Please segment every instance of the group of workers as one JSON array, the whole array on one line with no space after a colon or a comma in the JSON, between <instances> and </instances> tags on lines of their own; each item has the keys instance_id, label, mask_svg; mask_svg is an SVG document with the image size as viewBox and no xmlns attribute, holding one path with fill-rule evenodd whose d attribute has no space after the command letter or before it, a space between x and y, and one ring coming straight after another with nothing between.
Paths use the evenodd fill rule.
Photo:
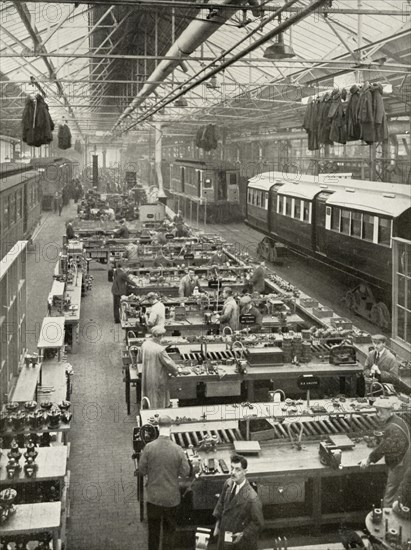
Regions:
<instances>
[{"instance_id":1,"label":"group of workers","mask_svg":"<svg viewBox=\"0 0 411 550\"><path fill-rule=\"evenodd\" d=\"M191 466L182 448L170 439L172 420L167 414L158 418L159 437L146 445L140 457L138 474L147 478L146 493L148 524L148 550L171 549L175 548L174 539L178 506L181 504L180 479L187 478L191 473ZM245 457L236 454L231 457L231 475L224 483L213 513L216 520L213 534L218 550L230 549L237 550L258 550L258 536L264 524L262 505L260 498L247 479L247 471L248 463Z\"/></svg>"}]
</instances>

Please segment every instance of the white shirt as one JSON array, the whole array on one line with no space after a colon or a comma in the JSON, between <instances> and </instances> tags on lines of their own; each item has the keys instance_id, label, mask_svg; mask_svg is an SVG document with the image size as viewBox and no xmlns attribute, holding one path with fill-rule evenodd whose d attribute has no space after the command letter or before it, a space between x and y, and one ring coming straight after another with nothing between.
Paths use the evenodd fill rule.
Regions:
<instances>
[{"instance_id":1,"label":"white shirt","mask_svg":"<svg viewBox=\"0 0 411 550\"><path fill-rule=\"evenodd\" d=\"M152 329L154 326L158 326L164 328L165 324L165 307L163 303L158 300L151 308L147 321L147 326Z\"/></svg>"},{"instance_id":2,"label":"white shirt","mask_svg":"<svg viewBox=\"0 0 411 550\"><path fill-rule=\"evenodd\" d=\"M236 495L240 492L241 488L245 485L246 481L245 479L241 484L236 484L235 482L235 490L234 494Z\"/></svg>"}]
</instances>

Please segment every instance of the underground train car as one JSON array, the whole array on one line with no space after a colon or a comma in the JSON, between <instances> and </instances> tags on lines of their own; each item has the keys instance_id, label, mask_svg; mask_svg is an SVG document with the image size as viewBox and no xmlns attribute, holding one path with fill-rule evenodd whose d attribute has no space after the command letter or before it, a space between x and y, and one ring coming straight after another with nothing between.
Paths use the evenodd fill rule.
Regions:
<instances>
[{"instance_id":1,"label":"underground train car","mask_svg":"<svg viewBox=\"0 0 411 550\"><path fill-rule=\"evenodd\" d=\"M247 189L246 224L253 228L299 252L309 255L344 271L380 290L380 298L373 298L372 290L357 289L346 296L350 308L366 317L379 326L389 326L389 311L386 305L390 300L392 273L392 236L408 238L411 233L411 202L409 187L403 185L350 179L339 174L332 176L300 176L293 181L286 180L282 174L273 172L258 175L248 181Z\"/></svg>"},{"instance_id":2,"label":"underground train car","mask_svg":"<svg viewBox=\"0 0 411 550\"><path fill-rule=\"evenodd\" d=\"M42 196L42 210L52 210L54 206L54 198L57 191L61 197L64 186L69 184L75 175L75 170L79 163L66 158L59 157L57 158L36 158L31 160L31 166L39 172L41 178Z\"/></svg>"},{"instance_id":3,"label":"underground train car","mask_svg":"<svg viewBox=\"0 0 411 550\"><path fill-rule=\"evenodd\" d=\"M0 253L1 258L10 251L17 241L30 239L36 226L40 220L41 212L41 188L39 174L26 164L12 163L4 163L0 165L0 240L1 244Z\"/></svg>"},{"instance_id":4,"label":"underground train car","mask_svg":"<svg viewBox=\"0 0 411 550\"><path fill-rule=\"evenodd\" d=\"M199 217L202 222L206 219L207 223L222 223L236 221L242 219L239 188L240 172L238 167L227 161L190 160L176 159L169 165L170 177L165 179L165 189L177 204L177 208L181 208L187 217L192 210L194 218L197 214L197 208L199 208Z\"/></svg>"}]
</instances>

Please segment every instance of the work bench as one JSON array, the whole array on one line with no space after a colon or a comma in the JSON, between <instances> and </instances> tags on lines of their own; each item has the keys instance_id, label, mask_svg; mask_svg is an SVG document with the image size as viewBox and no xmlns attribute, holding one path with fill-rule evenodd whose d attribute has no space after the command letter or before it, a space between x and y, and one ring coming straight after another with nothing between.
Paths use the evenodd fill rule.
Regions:
<instances>
[{"instance_id":1,"label":"work bench","mask_svg":"<svg viewBox=\"0 0 411 550\"><path fill-rule=\"evenodd\" d=\"M192 485L192 499L182 504L180 525L200 520L196 513L211 513L216 503L216 494L221 493L222 485L229 475L222 472L219 462L222 458L229 467L231 455L243 446L245 441L259 441L259 449L252 454L245 452L248 462L248 479L256 483L258 493L263 504L266 527L283 528L293 526L312 526L316 528L328 523L340 523L342 515L345 521L362 521L373 504L378 504L383 493L386 466L382 463L372 465L367 471L361 470L359 462L372 452L363 438L378 428L374 408L359 398L340 400L319 400L312 404L312 410L304 400L287 407L284 402L218 405L151 410L141 410L137 420L139 426L149 424L161 415L168 414L173 420L171 438L185 449L192 445L197 451L200 467L200 477ZM351 438L341 446L341 468L322 463L319 454L320 441L325 442L347 436ZM214 458L215 471L207 473L201 465ZM261 431L253 429L253 422L259 423L264 418L269 425ZM216 444L204 450L201 441L215 437ZM410 411L410 405L405 410L399 399L396 405L400 414ZM299 426L303 427L302 438L297 445ZM143 497L144 488L140 486L140 502ZM320 406L325 412L315 412Z\"/></svg>"}]
</instances>

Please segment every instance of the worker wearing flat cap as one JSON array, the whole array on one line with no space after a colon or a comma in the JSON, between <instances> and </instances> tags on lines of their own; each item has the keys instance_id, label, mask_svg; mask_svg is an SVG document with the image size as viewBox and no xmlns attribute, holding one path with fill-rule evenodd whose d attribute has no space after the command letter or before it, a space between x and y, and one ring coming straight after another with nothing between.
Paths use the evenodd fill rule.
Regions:
<instances>
[{"instance_id":1,"label":"worker wearing flat cap","mask_svg":"<svg viewBox=\"0 0 411 550\"><path fill-rule=\"evenodd\" d=\"M179 371L178 367L165 350L161 343L161 338L166 332L165 328L160 326L156 326L151 329L151 337L145 340L140 349L139 356L139 360L142 364L142 396L148 399L150 407L155 409L168 407L170 403L169 376L176 376Z\"/></svg>"},{"instance_id":2,"label":"worker wearing flat cap","mask_svg":"<svg viewBox=\"0 0 411 550\"><path fill-rule=\"evenodd\" d=\"M372 451L368 458L363 459L360 463L361 468L366 468L384 458L388 469L388 474L383 503L383 507L390 507L396 499L405 473L411 461L410 436L410 431L406 422L400 417L394 413L394 404L388 398L378 398L374 404L378 421L381 425L381 429L383 433L381 441L377 447Z\"/></svg>"},{"instance_id":3,"label":"worker wearing flat cap","mask_svg":"<svg viewBox=\"0 0 411 550\"><path fill-rule=\"evenodd\" d=\"M251 332L260 332L262 327L262 315L258 308L255 305L253 300L251 296L247 295L241 297L239 301L240 309L240 329L247 329ZM255 321L252 323L247 322L250 318L250 317L254 317Z\"/></svg>"},{"instance_id":4,"label":"worker wearing flat cap","mask_svg":"<svg viewBox=\"0 0 411 550\"><path fill-rule=\"evenodd\" d=\"M227 326L229 326L233 332L239 330L239 308L237 303L233 295L232 287L225 287L222 294L224 299L223 309L219 318L219 322L222 329Z\"/></svg>"},{"instance_id":5,"label":"worker wearing flat cap","mask_svg":"<svg viewBox=\"0 0 411 550\"><path fill-rule=\"evenodd\" d=\"M141 455L138 470L139 475L147 477L146 494L148 525L148 550L157 550L161 547L165 550L171 550L175 548L174 541L174 536L176 528L176 519L177 509L181 499L180 495L179 478L187 477L190 472L190 465L182 448L170 439L172 420L169 416L163 415L158 419L159 437L146 445ZM162 532L162 541L159 540Z\"/></svg>"},{"instance_id":6,"label":"worker wearing flat cap","mask_svg":"<svg viewBox=\"0 0 411 550\"><path fill-rule=\"evenodd\" d=\"M386 338L384 335L376 334L371 337L374 349L367 356L364 367L364 377L369 379L373 377L381 383L391 383L397 391L410 395L411 389L398 377L398 364L396 359L392 352L386 348Z\"/></svg>"},{"instance_id":7,"label":"worker wearing flat cap","mask_svg":"<svg viewBox=\"0 0 411 550\"><path fill-rule=\"evenodd\" d=\"M147 299L151 306L149 312L145 314L146 324L147 328L151 330L150 331L153 335L153 329L157 327L163 329L164 329L165 325L165 305L161 302L157 293L151 292L147 294Z\"/></svg>"}]
</instances>

